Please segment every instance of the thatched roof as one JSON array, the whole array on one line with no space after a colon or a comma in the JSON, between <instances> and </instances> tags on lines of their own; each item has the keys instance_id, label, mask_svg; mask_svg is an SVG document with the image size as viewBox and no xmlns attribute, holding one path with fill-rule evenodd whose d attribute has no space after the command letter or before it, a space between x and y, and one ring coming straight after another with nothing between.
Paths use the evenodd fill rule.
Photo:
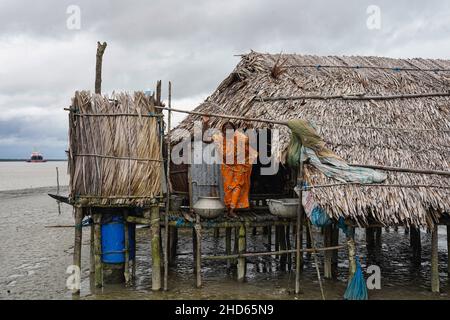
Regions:
<instances>
[{"instance_id":1,"label":"thatched roof","mask_svg":"<svg viewBox=\"0 0 450 320\"><path fill-rule=\"evenodd\" d=\"M204 103L194 111L208 112L276 120L285 120L300 118L312 121L330 148L350 163L368 164L419 169L428 169L450 171L450 97L445 95L418 97L382 99L285 99L274 101L263 99L269 97L322 96L345 95L386 96L423 93L448 93L450 89L450 60L396 59L376 57L361 57L315 56L288 54L276 55L252 52L243 56L236 68ZM344 216L365 225L369 220L388 224L432 225L442 214L450 212L450 176L410 173L388 172L387 186L359 186L351 185L312 189L315 200L335 218ZM307 176L310 183L320 185L337 183L307 166ZM290 137L288 129L280 124L272 126L281 130L280 142L283 150L287 147ZM199 120L198 116L190 115L177 128L192 129L193 120ZM212 126L219 126L223 120L212 119ZM182 138L174 132L172 142L178 141ZM254 127L266 127L266 123L254 123Z\"/></svg>"}]
</instances>

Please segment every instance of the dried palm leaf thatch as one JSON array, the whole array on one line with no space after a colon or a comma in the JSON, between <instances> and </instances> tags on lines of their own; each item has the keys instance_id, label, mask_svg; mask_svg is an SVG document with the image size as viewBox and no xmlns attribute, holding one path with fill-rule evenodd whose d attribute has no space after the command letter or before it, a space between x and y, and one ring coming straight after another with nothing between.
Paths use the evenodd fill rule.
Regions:
<instances>
[{"instance_id":1,"label":"dried palm leaf thatch","mask_svg":"<svg viewBox=\"0 0 450 320\"><path fill-rule=\"evenodd\" d=\"M72 102L72 110L70 114L69 133L69 162L70 184L70 197L75 201L84 200L83 204L108 206L123 205L143 206L153 200L161 192L161 156L157 117L151 116L156 114L154 98L138 91L132 96L127 93L116 93L110 98L82 91L76 92Z\"/></svg>"},{"instance_id":2,"label":"dried palm leaf thatch","mask_svg":"<svg viewBox=\"0 0 450 320\"><path fill-rule=\"evenodd\" d=\"M428 96L405 99L395 98L375 100L357 99L359 96L387 96L449 92L450 60L414 59L394 59L381 57L339 56L322 56L287 54L265 54L251 52L243 57L231 74L206 101L216 103L229 114L247 117L283 121L298 119L311 121L330 149L349 163L450 171L450 96ZM334 218L343 217L352 219L361 225L366 225L369 221L390 225L397 224L431 226L441 217L450 213L450 176L399 172L389 172L385 186L364 186L350 185L311 189L314 199ZM279 129L280 161L284 163L290 138L290 129L281 125L271 125L270 129ZM337 183L307 166L306 175L311 185L323 185ZM352 96L356 99L281 99L273 101L264 98L310 96L340 96ZM189 115L177 128L192 130L193 120L200 120L199 116ZM200 112L218 113L210 104L204 103L194 110ZM182 139L182 131L174 130L171 140L173 144ZM274 80L272 68L282 61L282 71ZM212 118L211 126L219 128L226 119ZM256 128L268 127L266 123L254 123ZM234 121L237 126L245 126L244 121Z\"/></svg>"}]
</instances>

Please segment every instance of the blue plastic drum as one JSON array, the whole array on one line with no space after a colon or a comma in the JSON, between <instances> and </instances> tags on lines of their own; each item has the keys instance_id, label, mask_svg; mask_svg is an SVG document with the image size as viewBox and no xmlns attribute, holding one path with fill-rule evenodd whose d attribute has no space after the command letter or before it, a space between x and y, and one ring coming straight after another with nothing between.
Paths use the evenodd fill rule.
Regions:
<instances>
[{"instance_id":1,"label":"blue plastic drum","mask_svg":"<svg viewBox=\"0 0 450 320\"><path fill-rule=\"evenodd\" d=\"M110 264L120 264L125 262L125 239L124 235L125 231L124 221L122 216L111 216L107 223L103 223L101 227L102 255L102 262ZM135 225L130 223L128 228L129 244L129 258L130 260L134 259L135 254L134 250L135 232Z\"/></svg>"}]
</instances>

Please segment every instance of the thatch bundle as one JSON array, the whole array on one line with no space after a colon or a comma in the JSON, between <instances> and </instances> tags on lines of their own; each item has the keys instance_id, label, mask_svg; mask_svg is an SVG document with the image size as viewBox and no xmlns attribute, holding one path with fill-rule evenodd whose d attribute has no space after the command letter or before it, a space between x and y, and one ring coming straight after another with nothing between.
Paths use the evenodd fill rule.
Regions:
<instances>
[{"instance_id":1,"label":"thatch bundle","mask_svg":"<svg viewBox=\"0 0 450 320\"><path fill-rule=\"evenodd\" d=\"M252 52L244 56L236 68L207 100L194 111L222 114L224 109L228 115L275 120L305 119L313 122L329 148L349 163L450 171L450 98L448 94L450 88L450 61L425 59L395 59L376 57L305 56L292 54L275 55ZM312 193L316 201L332 216L350 218L363 225L375 221L387 225L398 224L431 225L445 213L450 213L450 176L413 173L388 172L388 178L384 186L371 186L341 185L313 189ZM307 178L313 186L337 183L307 166ZM271 126L280 130L281 158L283 163L290 137L289 129L281 125ZM425 93L424 97L373 99L359 99L359 97L405 95ZM196 116L189 116L177 128L192 129L193 120L201 120ZM217 118L211 120L212 126L220 127L224 120ZM174 132L172 136L172 143L180 140L181 136ZM322 98L326 96L343 96L357 99ZM266 123L252 123L256 127L266 127ZM445 93L437 96L425 96L429 93ZM234 121L239 126L245 126L244 121Z\"/></svg>"},{"instance_id":2,"label":"thatch bundle","mask_svg":"<svg viewBox=\"0 0 450 320\"><path fill-rule=\"evenodd\" d=\"M138 91L132 96L126 93L113 94L111 98L99 95L91 95L88 91L76 92L72 102L69 130L69 145L70 197L75 200L83 199L84 204L112 205L144 205L160 193L162 166L159 135L154 98Z\"/></svg>"}]
</instances>

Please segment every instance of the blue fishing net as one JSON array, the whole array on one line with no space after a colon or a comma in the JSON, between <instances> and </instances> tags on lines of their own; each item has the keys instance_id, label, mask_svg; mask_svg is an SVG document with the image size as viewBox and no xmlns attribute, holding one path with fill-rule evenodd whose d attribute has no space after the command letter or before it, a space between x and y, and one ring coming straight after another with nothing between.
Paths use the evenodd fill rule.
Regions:
<instances>
[{"instance_id":1,"label":"blue fishing net","mask_svg":"<svg viewBox=\"0 0 450 320\"><path fill-rule=\"evenodd\" d=\"M368 300L368 292L362 269L359 260L356 256L356 271L348 285L344 295L344 300Z\"/></svg>"}]
</instances>

